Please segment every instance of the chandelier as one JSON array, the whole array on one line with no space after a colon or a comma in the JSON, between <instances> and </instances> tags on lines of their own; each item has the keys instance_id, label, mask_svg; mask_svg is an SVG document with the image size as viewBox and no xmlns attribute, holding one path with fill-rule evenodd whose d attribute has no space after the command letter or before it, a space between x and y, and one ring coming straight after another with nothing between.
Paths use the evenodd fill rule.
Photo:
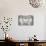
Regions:
<instances>
[{"instance_id":1,"label":"chandelier","mask_svg":"<svg viewBox=\"0 0 46 46\"><path fill-rule=\"evenodd\" d=\"M30 5L35 8L36 8L40 7L43 3L43 0L29 0ZM45 2L44 1L44 3L45 3Z\"/></svg>"}]
</instances>

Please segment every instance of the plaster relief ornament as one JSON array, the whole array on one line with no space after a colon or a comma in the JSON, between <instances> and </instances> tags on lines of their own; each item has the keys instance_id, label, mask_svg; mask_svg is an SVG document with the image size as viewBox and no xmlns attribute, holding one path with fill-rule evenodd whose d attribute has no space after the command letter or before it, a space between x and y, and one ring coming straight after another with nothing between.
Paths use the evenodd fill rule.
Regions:
<instances>
[{"instance_id":1,"label":"plaster relief ornament","mask_svg":"<svg viewBox=\"0 0 46 46\"><path fill-rule=\"evenodd\" d=\"M41 6L43 2L43 0L29 0L30 5L35 8L37 8Z\"/></svg>"}]
</instances>

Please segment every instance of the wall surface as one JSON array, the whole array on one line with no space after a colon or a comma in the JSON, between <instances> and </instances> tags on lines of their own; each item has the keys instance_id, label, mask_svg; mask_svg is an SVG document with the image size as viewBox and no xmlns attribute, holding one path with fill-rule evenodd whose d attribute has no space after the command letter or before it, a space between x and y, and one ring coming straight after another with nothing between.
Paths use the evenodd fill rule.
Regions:
<instances>
[{"instance_id":1,"label":"wall surface","mask_svg":"<svg viewBox=\"0 0 46 46\"><path fill-rule=\"evenodd\" d=\"M45 31L45 27L44 29L45 25L45 20L44 22L46 13L46 8L42 7L38 8L34 8L30 5L28 0L0 0L0 19L4 17L4 16L8 17L12 17L13 19L12 25L10 31L8 31L11 35L12 33L12 36L16 38L18 40L26 40L30 38L28 37L32 37L35 33L37 35L37 39L41 40L45 40L45 33L46 35ZM18 23L18 16L20 15L33 15L34 17L34 25L32 26L19 26ZM4 34L2 30L1 32L1 28L0 31L0 36L1 34L0 39L4 39L4 37L2 37L2 32Z\"/></svg>"}]
</instances>

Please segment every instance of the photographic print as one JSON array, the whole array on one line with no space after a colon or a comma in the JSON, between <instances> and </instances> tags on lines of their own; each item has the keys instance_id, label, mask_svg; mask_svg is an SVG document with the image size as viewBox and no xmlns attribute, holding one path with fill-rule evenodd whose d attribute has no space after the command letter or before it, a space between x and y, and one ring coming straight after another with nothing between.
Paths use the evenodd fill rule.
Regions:
<instances>
[{"instance_id":1,"label":"photographic print","mask_svg":"<svg viewBox=\"0 0 46 46\"><path fill-rule=\"evenodd\" d=\"M18 25L33 25L34 21L33 19L35 18L31 15L26 16L20 15L18 17Z\"/></svg>"}]
</instances>

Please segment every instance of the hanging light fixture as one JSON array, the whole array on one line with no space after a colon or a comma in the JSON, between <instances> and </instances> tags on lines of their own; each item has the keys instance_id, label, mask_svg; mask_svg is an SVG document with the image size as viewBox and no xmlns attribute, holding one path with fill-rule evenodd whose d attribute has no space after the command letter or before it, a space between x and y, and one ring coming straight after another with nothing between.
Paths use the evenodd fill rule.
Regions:
<instances>
[{"instance_id":1,"label":"hanging light fixture","mask_svg":"<svg viewBox=\"0 0 46 46\"><path fill-rule=\"evenodd\" d=\"M40 6L44 3L46 3L42 1L44 0L29 0L30 5L35 8L41 7Z\"/></svg>"}]
</instances>

